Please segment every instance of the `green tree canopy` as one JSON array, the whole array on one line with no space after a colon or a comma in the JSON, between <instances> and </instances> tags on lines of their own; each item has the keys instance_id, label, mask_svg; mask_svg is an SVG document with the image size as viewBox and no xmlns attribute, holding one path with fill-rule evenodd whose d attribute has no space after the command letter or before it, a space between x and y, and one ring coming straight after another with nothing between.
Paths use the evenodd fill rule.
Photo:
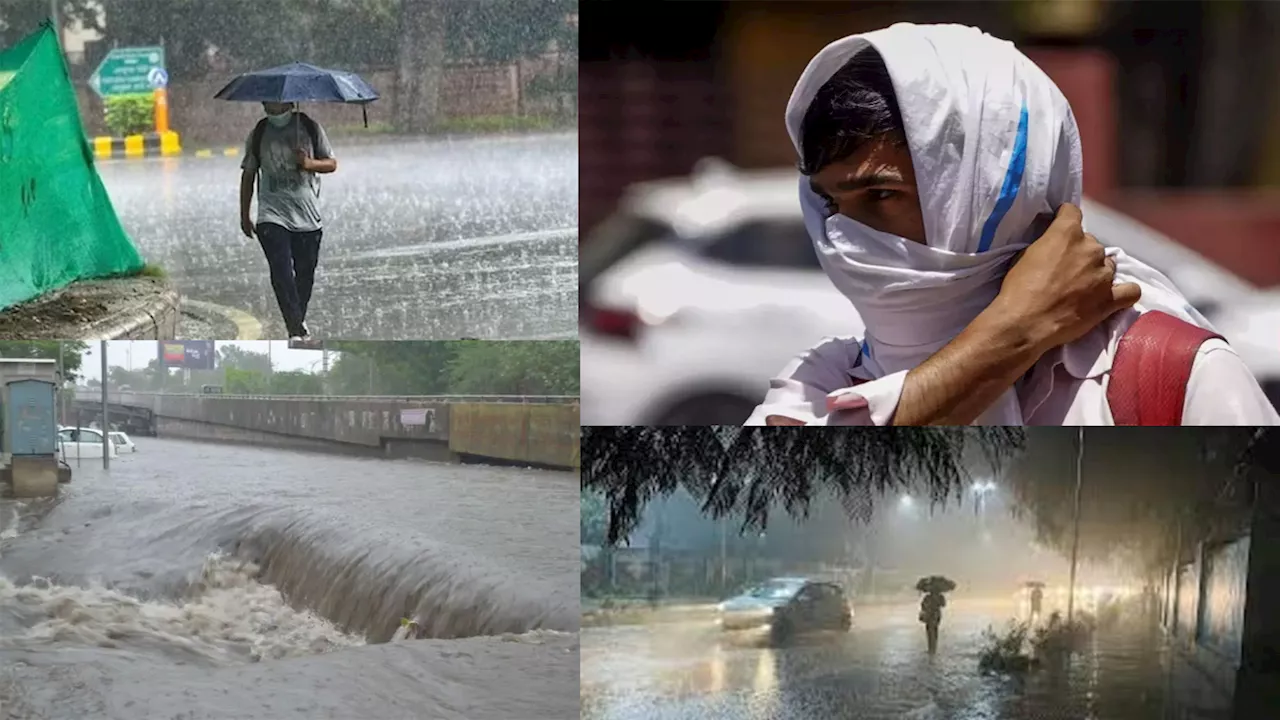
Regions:
<instances>
[{"instance_id":1,"label":"green tree canopy","mask_svg":"<svg viewBox=\"0 0 1280 720\"><path fill-rule=\"evenodd\" d=\"M80 372L83 355L88 348L86 343L78 341L0 341L0 358L25 358L58 359L60 347L63 370L68 381L75 382L80 378Z\"/></svg>"},{"instance_id":2,"label":"green tree canopy","mask_svg":"<svg viewBox=\"0 0 1280 720\"><path fill-rule=\"evenodd\" d=\"M442 341L360 342L349 341L330 344L342 353L333 366L330 379L332 392L345 395L538 394L569 395L578 393L579 369L579 347L577 341L512 341L506 342Z\"/></svg>"}]
</instances>

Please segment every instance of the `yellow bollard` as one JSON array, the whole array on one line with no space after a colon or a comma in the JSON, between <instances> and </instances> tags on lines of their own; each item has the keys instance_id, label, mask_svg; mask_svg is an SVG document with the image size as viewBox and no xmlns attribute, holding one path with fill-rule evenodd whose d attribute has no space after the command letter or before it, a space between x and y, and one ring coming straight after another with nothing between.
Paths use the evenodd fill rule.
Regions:
<instances>
[{"instance_id":1,"label":"yellow bollard","mask_svg":"<svg viewBox=\"0 0 1280 720\"><path fill-rule=\"evenodd\" d=\"M141 135L131 135L125 137L125 157L141 157L145 154L144 145L144 137Z\"/></svg>"},{"instance_id":2,"label":"yellow bollard","mask_svg":"<svg viewBox=\"0 0 1280 720\"><path fill-rule=\"evenodd\" d=\"M179 135L175 132L169 131L160 134L161 150L161 155L166 156L178 155L182 152Z\"/></svg>"},{"instance_id":3,"label":"yellow bollard","mask_svg":"<svg viewBox=\"0 0 1280 720\"><path fill-rule=\"evenodd\" d=\"M154 90L154 102L155 126L157 134L163 134L169 132L169 114L166 88L158 88Z\"/></svg>"}]
</instances>

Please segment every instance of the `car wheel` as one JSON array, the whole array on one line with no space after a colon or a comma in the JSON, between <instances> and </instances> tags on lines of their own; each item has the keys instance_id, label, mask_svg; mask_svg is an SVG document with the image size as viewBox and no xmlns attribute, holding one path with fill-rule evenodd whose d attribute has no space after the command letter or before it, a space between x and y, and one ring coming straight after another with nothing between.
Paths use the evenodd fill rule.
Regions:
<instances>
[{"instance_id":1,"label":"car wheel","mask_svg":"<svg viewBox=\"0 0 1280 720\"><path fill-rule=\"evenodd\" d=\"M794 627L791 621L785 618L778 618L772 625L770 629L770 639L775 643L781 643L790 639L794 633Z\"/></svg>"},{"instance_id":2,"label":"car wheel","mask_svg":"<svg viewBox=\"0 0 1280 720\"><path fill-rule=\"evenodd\" d=\"M744 423L758 404L754 401L733 394L710 394L698 396L681 401L660 414L654 425L691 426L732 425L740 425Z\"/></svg>"}]
</instances>

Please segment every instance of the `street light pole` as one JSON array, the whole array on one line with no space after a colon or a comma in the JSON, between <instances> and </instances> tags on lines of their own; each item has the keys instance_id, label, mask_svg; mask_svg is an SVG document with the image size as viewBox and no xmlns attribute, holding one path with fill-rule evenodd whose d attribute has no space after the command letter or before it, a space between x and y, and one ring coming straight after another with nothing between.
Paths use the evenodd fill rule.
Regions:
<instances>
[{"instance_id":1,"label":"street light pole","mask_svg":"<svg viewBox=\"0 0 1280 720\"><path fill-rule=\"evenodd\" d=\"M50 0L50 18L58 40L59 47L61 50L62 42L61 22L59 15L59 0Z\"/></svg>"},{"instance_id":2,"label":"street light pole","mask_svg":"<svg viewBox=\"0 0 1280 720\"><path fill-rule=\"evenodd\" d=\"M110 457L109 453L110 443L109 434L108 385L108 371L107 342L104 340L100 342L101 366L102 380L101 384L102 394L102 445L103 465L104 469L109 469L109 463Z\"/></svg>"},{"instance_id":3,"label":"street light pole","mask_svg":"<svg viewBox=\"0 0 1280 720\"><path fill-rule=\"evenodd\" d=\"M1082 475L1082 463L1084 447L1083 427L1078 427L1078 448L1076 470L1076 483L1074 503L1074 525L1068 600L1067 621L1069 626L1073 619L1075 583L1076 578L1079 538L1080 505L1081 499Z\"/></svg>"}]
</instances>

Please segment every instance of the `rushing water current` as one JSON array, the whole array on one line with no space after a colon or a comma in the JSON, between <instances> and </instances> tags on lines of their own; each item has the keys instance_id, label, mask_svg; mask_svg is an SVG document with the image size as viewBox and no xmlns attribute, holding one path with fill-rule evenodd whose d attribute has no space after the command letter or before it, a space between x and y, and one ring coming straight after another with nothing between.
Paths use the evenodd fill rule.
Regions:
<instances>
[{"instance_id":1,"label":"rushing water current","mask_svg":"<svg viewBox=\"0 0 1280 720\"><path fill-rule=\"evenodd\" d=\"M0 718L570 718L578 714L577 482L571 473L332 456L261 448L141 438L138 453L115 460L109 472L85 460L57 501L5 501L0 507ZM398 637L402 619L415 620L418 640Z\"/></svg>"}]
</instances>

